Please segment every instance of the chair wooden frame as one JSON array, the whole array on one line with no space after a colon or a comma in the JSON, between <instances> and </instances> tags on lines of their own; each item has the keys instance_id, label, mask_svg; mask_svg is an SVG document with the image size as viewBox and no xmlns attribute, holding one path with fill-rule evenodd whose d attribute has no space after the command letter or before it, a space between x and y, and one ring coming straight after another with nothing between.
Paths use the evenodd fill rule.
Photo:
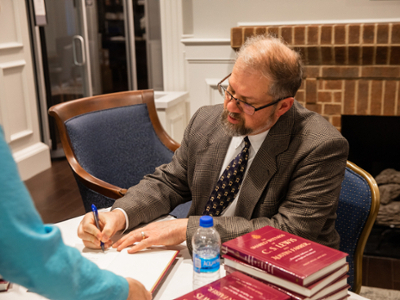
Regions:
<instances>
[{"instance_id":1,"label":"chair wooden frame","mask_svg":"<svg viewBox=\"0 0 400 300\"><path fill-rule=\"evenodd\" d=\"M372 228L377 216L379 210L380 202L380 195L379 191L378 186L374 178L367 172L353 163L348 161L347 162L347 167L364 178L367 182L370 188L371 192L371 206L368 218L357 243L356 250L354 256L354 281L353 292L359 294L361 289L362 281L362 265L364 249Z\"/></svg>"},{"instance_id":2,"label":"chair wooden frame","mask_svg":"<svg viewBox=\"0 0 400 300\"><path fill-rule=\"evenodd\" d=\"M140 90L138 91L130 91L107 94L83 98L58 104L53 106L49 110L49 114L55 118L65 155L73 171L84 185L93 190L103 195L113 199L117 199L123 196L127 191L126 189L113 185L91 175L79 164L74 153L71 142L66 129L65 122L70 119L76 116L96 111L119 107L135 105L136 104L146 104L153 127L157 135L162 143L173 152L181 145L173 140L164 130L159 120L155 106L153 90Z\"/></svg>"}]
</instances>

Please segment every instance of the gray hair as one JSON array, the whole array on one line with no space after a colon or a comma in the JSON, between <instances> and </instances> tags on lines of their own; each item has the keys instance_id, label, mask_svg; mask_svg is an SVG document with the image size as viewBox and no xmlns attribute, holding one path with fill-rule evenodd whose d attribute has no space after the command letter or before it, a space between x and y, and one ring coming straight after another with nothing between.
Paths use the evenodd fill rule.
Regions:
<instances>
[{"instance_id":1,"label":"gray hair","mask_svg":"<svg viewBox=\"0 0 400 300\"><path fill-rule=\"evenodd\" d=\"M303 76L303 69L300 54L290 48L280 39L270 35L259 35L248 38L241 47L237 54L236 60L240 59L245 65L252 69L261 73L269 82L269 87L268 92L273 98L294 97L301 84Z\"/></svg>"}]
</instances>

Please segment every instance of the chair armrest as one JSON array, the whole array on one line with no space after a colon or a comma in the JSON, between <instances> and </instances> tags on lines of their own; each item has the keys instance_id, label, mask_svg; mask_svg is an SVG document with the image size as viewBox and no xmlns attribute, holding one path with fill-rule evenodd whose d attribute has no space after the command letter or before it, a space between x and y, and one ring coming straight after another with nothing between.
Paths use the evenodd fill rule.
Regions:
<instances>
[{"instance_id":1,"label":"chair armrest","mask_svg":"<svg viewBox=\"0 0 400 300\"><path fill-rule=\"evenodd\" d=\"M102 180L90 174L82 168L80 164L76 160L74 157L68 157L67 155L68 162L82 184L98 193L110 198L116 199L120 198L126 194L127 190L123 188L113 185Z\"/></svg>"}]
</instances>

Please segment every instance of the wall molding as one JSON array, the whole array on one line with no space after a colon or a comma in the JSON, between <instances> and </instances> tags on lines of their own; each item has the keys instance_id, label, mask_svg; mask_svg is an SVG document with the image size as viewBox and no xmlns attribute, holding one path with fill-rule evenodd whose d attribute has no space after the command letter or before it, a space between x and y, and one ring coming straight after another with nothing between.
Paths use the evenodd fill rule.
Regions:
<instances>
[{"instance_id":1,"label":"wall molding","mask_svg":"<svg viewBox=\"0 0 400 300\"><path fill-rule=\"evenodd\" d=\"M49 158L49 147L43 143L39 142L34 144L19 151L14 152L13 155L14 159L17 164L20 175L22 180L26 180L39 173L51 167L51 162Z\"/></svg>"},{"instance_id":2,"label":"wall molding","mask_svg":"<svg viewBox=\"0 0 400 300\"><path fill-rule=\"evenodd\" d=\"M33 130L31 129L26 129L28 130L23 130L17 133L11 134L10 138L10 142L13 142L27 137L33 135Z\"/></svg>"},{"instance_id":3,"label":"wall molding","mask_svg":"<svg viewBox=\"0 0 400 300\"><path fill-rule=\"evenodd\" d=\"M189 38L184 38L186 39L181 39L181 42L186 46L215 46L226 45L230 45L230 39L207 39Z\"/></svg>"},{"instance_id":4,"label":"wall molding","mask_svg":"<svg viewBox=\"0 0 400 300\"><path fill-rule=\"evenodd\" d=\"M24 73L25 71L26 61L22 60L13 61L0 64L0 88L2 92L0 95L0 105L2 108L2 118L6 142L10 143L27 137L33 135L33 124L31 115L29 98L27 92L28 88ZM11 69L20 69L19 72L22 84L21 89L22 89L23 99L22 99L25 111L24 113L26 125L26 128L17 132L12 133L13 131L12 125L9 116L10 112L6 108L10 106L10 99L6 99L6 96L12 99L12 91L9 90L14 86L5 84L7 80L7 72Z\"/></svg>"},{"instance_id":5,"label":"wall molding","mask_svg":"<svg viewBox=\"0 0 400 300\"><path fill-rule=\"evenodd\" d=\"M184 51L184 46L180 41L183 34L182 1L183 0L160 0L161 37L162 43L163 78L163 83L164 91L185 91L186 89Z\"/></svg>"},{"instance_id":6,"label":"wall molding","mask_svg":"<svg viewBox=\"0 0 400 300\"><path fill-rule=\"evenodd\" d=\"M207 86L208 94L210 101L209 100L209 105L213 105L223 103L223 98L220 94L217 87L218 84L222 78L206 78L205 81Z\"/></svg>"},{"instance_id":7,"label":"wall molding","mask_svg":"<svg viewBox=\"0 0 400 300\"><path fill-rule=\"evenodd\" d=\"M22 1L10 1L12 6L11 8L13 15L13 21L15 21L11 24L7 24L8 26L12 26L15 28L15 32L14 41L9 41L5 43L1 43L0 45L0 49L12 49L20 47L23 47L23 41L22 34L23 28L21 27L22 23L20 19L21 17L19 13L19 12L23 10L21 6L21 2ZM6 11L2 13L11 13L10 11Z\"/></svg>"},{"instance_id":8,"label":"wall molding","mask_svg":"<svg viewBox=\"0 0 400 300\"><path fill-rule=\"evenodd\" d=\"M235 59L228 58L224 59L220 58L187 58L186 60L191 64L231 64L235 62Z\"/></svg>"},{"instance_id":9,"label":"wall molding","mask_svg":"<svg viewBox=\"0 0 400 300\"><path fill-rule=\"evenodd\" d=\"M22 43L14 42L11 42L7 43L1 43L0 46L0 50L15 49L24 47Z\"/></svg>"}]
</instances>

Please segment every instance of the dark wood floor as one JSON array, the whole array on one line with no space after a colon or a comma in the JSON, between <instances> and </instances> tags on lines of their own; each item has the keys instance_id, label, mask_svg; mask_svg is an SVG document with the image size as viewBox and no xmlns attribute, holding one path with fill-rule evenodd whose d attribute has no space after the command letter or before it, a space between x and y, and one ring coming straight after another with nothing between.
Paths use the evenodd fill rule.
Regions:
<instances>
[{"instance_id":1,"label":"dark wood floor","mask_svg":"<svg viewBox=\"0 0 400 300\"><path fill-rule=\"evenodd\" d=\"M55 223L84 214L85 212L77 184L76 183L72 172L66 159L53 160L51 168L29 179L25 183L32 197L36 207L40 214L44 223Z\"/></svg>"},{"instance_id":2,"label":"dark wood floor","mask_svg":"<svg viewBox=\"0 0 400 300\"><path fill-rule=\"evenodd\" d=\"M52 160L52 167L28 180L25 183L42 218L45 223L56 223L85 213L84 207L80 196L79 191L71 170L66 159ZM364 256L363 263L363 285L366 286L400 290L400 259L371 256Z\"/></svg>"}]
</instances>

